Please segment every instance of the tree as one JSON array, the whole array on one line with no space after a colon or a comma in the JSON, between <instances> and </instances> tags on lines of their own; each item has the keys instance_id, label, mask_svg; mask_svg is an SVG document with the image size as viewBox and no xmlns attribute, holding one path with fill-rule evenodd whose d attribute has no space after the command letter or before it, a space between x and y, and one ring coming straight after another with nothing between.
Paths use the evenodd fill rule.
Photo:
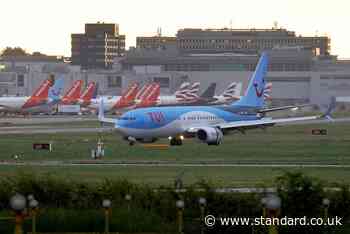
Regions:
<instances>
[{"instance_id":1,"label":"tree","mask_svg":"<svg viewBox=\"0 0 350 234\"><path fill-rule=\"evenodd\" d=\"M29 54L25 51L25 50L20 47L13 47L15 48L10 47L6 47L2 52L1 55L4 56L25 56Z\"/></svg>"}]
</instances>

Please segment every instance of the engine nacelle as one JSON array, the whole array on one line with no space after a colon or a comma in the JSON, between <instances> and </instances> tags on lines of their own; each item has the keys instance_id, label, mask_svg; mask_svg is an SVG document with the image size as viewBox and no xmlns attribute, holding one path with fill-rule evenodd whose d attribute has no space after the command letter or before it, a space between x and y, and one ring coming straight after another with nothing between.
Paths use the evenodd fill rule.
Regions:
<instances>
[{"instance_id":1,"label":"engine nacelle","mask_svg":"<svg viewBox=\"0 0 350 234\"><path fill-rule=\"evenodd\" d=\"M223 138L223 134L221 130L219 128L209 127L205 127L200 129L197 131L197 136L199 140L208 144L209 145L217 145L221 144Z\"/></svg>"}]
</instances>

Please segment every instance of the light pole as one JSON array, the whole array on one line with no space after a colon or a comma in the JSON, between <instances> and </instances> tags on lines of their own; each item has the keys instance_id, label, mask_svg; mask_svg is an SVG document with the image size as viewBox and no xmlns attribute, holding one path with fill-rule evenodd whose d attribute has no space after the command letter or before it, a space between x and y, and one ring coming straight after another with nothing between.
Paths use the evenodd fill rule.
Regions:
<instances>
[{"instance_id":1,"label":"light pole","mask_svg":"<svg viewBox=\"0 0 350 234\"><path fill-rule=\"evenodd\" d=\"M103 199L102 205L104 209L105 213L105 233L108 234L109 232L109 222L111 209L111 205L112 205L110 200L109 199L105 199L104 201Z\"/></svg>"},{"instance_id":2,"label":"light pole","mask_svg":"<svg viewBox=\"0 0 350 234\"><path fill-rule=\"evenodd\" d=\"M21 194L17 194L10 198L10 205L12 209L15 213L15 228L14 233L17 234L22 234L23 232L23 223L25 216L25 211L27 204L26 198L22 195Z\"/></svg>"},{"instance_id":3,"label":"light pole","mask_svg":"<svg viewBox=\"0 0 350 234\"><path fill-rule=\"evenodd\" d=\"M125 197L125 199L127 203L128 217L127 221L129 232L131 231L130 228L131 230L130 226L131 228L130 221L130 204L132 197L130 194L126 194Z\"/></svg>"},{"instance_id":4,"label":"light pole","mask_svg":"<svg viewBox=\"0 0 350 234\"><path fill-rule=\"evenodd\" d=\"M182 234L183 232L183 214L184 206L184 202L183 200L179 200L177 201L176 202L177 211L178 223L178 233Z\"/></svg>"},{"instance_id":5,"label":"light pole","mask_svg":"<svg viewBox=\"0 0 350 234\"><path fill-rule=\"evenodd\" d=\"M279 216L281 205L281 199L276 195L268 195L270 196L266 197L266 206L268 217L272 218L272 219ZM269 226L269 234L278 234L278 231L276 226L272 224L272 225Z\"/></svg>"},{"instance_id":6,"label":"light pole","mask_svg":"<svg viewBox=\"0 0 350 234\"><path fill-rule=\"evenodd\" d=\"M32 233L35 234L36 234L36 218L39 208L39 203L38 201L34 199L34 196L32 200L29 200L30 215L32 219Z\"/></svg>"},{"instance_id":7,"label":"light pole","mask_svg":"<svg viewBox=\"0 0 350 234\"><path fill-rule=\"evenodd\" d=\"M266 209L267 197L263 197L261 200L262 210L262 215L265 219L266 215Z\"/></svg>"},{"instance_id":8,"label":"light pole","mask_svg":"<svg viewBox=\"0 0 350 234\"><path fill-rule=\"evenodd\" d=\"M328 211L330 204L330 200L328 198L324 198L322 201L323 206L324 210L324 219L326 220L328 217Z\"/></svg>"},{"instance_id":9,"label":"light pole","mask_svg":"<svg viewBox=\"0 0 350 234\"><path fill-rule=\"evenodd\" d=\"M204 234L204 226L205 228L204 224L205 210L207 203L206 199L204 197L200 197L198 200L198 201L200 208L200 220L201 234Z\"/></svg>"},{"instance_id":10,"label":"light pole","mask_svg":"<svg viewBox=\"0 0 350 234\"><path fill-rule=\"evenodd\" d=\"M125 197L126 203L127 201L127 207L129 213L130 211L130 203L132 198L130 194L126 194Z\"/></svg>"}]
</instances>

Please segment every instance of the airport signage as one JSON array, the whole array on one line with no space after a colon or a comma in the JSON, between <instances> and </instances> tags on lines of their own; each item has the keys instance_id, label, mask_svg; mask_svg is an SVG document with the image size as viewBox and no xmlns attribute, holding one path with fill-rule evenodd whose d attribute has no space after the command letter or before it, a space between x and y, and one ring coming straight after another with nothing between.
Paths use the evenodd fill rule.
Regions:
<instances>
[{"instance_id":1,"label":"airport signage","mask_svg":"<svg viewBox=\"0 0 350 234\"><path fill-rule=\"evenodd\" d=\"M327 135L327 129L312 129L312 135Z\"/></svg>"},{"instance_id":2,"label":"airport signage","mask_svg":"<svg viewBox=\"0 0 350 234\"><path fill-rule=\"evenodd\" d=\"M52 145L49 143L34 143L33 146L33 150L45 150L52 151Z\"/></svg>"}]
</instances>

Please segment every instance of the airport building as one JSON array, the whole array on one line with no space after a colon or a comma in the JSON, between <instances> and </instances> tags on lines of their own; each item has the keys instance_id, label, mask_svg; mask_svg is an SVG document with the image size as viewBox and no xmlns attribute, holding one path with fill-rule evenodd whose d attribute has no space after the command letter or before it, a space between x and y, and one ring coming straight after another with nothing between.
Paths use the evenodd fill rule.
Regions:
<instances>
[{"instance_id":1,"label":"airport building","mask_svg":"<svg viewBox=\"0 0 350 234\"><path fill-rule=\"evenodd\" d=\"M304 36L297 36L294 31L289 31L283 28L261 29L210 29L196 29L186 28L178 31L177 36L177 45L181 53L221 53L225 52L248 53L257 53L263 50L284 47L302 47L311 49L315 55L330 55L330 45L331 41L329 37L323 36L306 37Z\"/></svg>"},{"instance_id":2,"label":"airport building","mask_svg":"<svg viewBox=\"0 0 350 234\"><path fill-rule=\"evenodd\" d=\"M243 86L242 95L259 59L259 54L248 51L238 53L230 51L218 52L209 51L201 52L185 52L171 41L155 49L138 47L132 48L122 57L115 56L108 69L101 68L85 69L78 65L71 64L61 59L36 59L28 57L24 58L0 58L0 95L30 95L40 82L51 74L66 77L65 85L67 89L74 80L82 79L86 85L90 81L99 82L99 94L112 95L120 95L130 82L137 81L142 84L153 81L160 82L162 94L169 94L174 92L182 82L188 81L193 82L201 82L201 92L212 83L217 83L217 93L221 93L230 82L242 82ZM326 54L331 50L327 46L320 50L320 55L315 55L315 48L299 46L285 47L280 46L268 50L270 60L269 69L266 80L272 83L272 91L273 105L280 105L310 102L317 104L325 104L329 102L330 96L350 96L350 60L340 60L335 56Z\"/></svg>"},{"instance_id":3,"label":"airport building","mask_svg":"<svg viewBox=\"0 0 350 234\"><path fill-rule=\"evenodd\" d=\"M157 49L162 48L169 45L170 44L176 44L176 37L169 37L158 35L160 36L142 37L137 37L136 40L136 46L137 48L148 49Z\"/></svg>"},{"instance_id":4,"label":"airport building","mask_svg":"<svg viewBox=\"0 0 350 234\"><path fill-rule=\"evenodd\" d=\"M72 65L80 65L82 69L110 69L113 63L113 59L116 57L124 56L125 50L125 35L119 35L119 26L117 24L95 23L97 24L85 24L85 34L71 34L71 55L72 53L71 60Z\"/></svg>"}]
</instances>

